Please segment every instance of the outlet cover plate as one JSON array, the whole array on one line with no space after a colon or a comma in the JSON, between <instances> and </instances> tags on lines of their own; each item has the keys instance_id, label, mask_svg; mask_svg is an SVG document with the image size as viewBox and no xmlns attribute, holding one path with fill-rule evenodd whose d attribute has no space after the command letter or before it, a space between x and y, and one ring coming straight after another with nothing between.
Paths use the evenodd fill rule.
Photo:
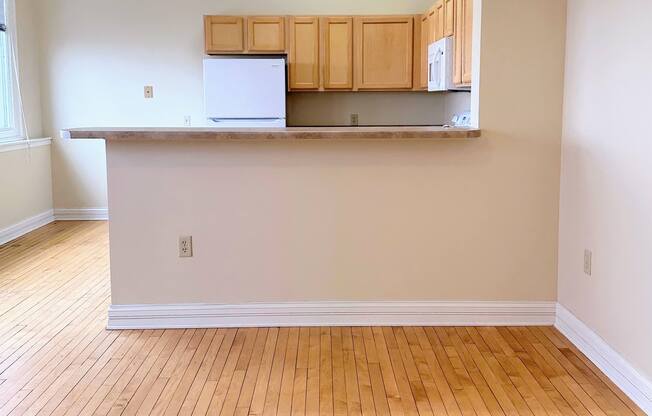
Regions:
<instances>
[{"instance_id":1,"label":"outlet cover plate","mask_svg":"<svg viewBox=\"0 0 652 416\"><path fill-rule=\"evenodd\" d=\"M188 258L193 257L192 236L183 236L179 238L179 246L178 244L179 252L179 258Z\"/></svg>"},{"instance_id":2,"label":"outlet cover plate","mask_svg":"<svg viewBox=\"0 0 652 416\"><path fill-rule=\"evenodd\" d=\"M592 253L590 250L586 249L584 253L584 272L586 275L591 276L592 272Z\"/></svg>"}]
</instances>

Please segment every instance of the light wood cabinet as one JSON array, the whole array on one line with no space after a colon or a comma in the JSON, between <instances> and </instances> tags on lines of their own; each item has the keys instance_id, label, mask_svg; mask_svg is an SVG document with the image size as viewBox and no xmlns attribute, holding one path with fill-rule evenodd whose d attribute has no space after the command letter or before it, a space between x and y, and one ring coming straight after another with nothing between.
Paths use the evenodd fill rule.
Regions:
<instances>
[{"instance_id":1,"label":"light wood cabinet","mask_svg":"<svg viewBox=\"0 0 652 416\"><path fill-rule=\"evenodd\" d=\"M245 48L245 30L243 17L233 16L204 16L205 36L205 49L207 54L222 53L233 53L244 52Z\"/></svg>"},{"instance_id":2,"label":"light wood cabinet","mask_svg":"<svg viewBox=\"0 0 652 416\"><path fill-rule=\"evenodd\" d=\"M444 11L444 23L443 36L446 37L450 36L454 36L455 20L455 0L444 0L444 5L443 7Z\"/></svg>"},{"instance_id":3,"label":"light wood cabinet","mask_svg":"<svg viewBox=\"0 0 652 416\"><path fill-rule=\"evenodd\" d=\"M462 68L462 83L466 85L470 85L472 81L472 58L473 36L473 0L463 0L464 4L464 25L462 30L464 35L464 53Z\"/></svg>"},{"instance_id":4,"label":"light wood cabinet","mask_svg":"<svg viewBox=\"0 0 652 416\"><path fill-rule=\"evenodd\" d=\"M431 27L432 34L431 37L431 41L433 42L438 40L444 37L444 26L445 18L444 14L445 10L444 8L443 1L439 0L429 11L431 20L432 18Z\"/></svg>"},{"instance_id":5,"label":"light wood cabinet","mask_svg":"<svg viewBox=\"0 0 652 416\"><path fill-rule=\"evenodd\" d=\"M285 43L285 18L272 16L253 16L247 18L247 50L251 52L268 53L277 53L284 52L286 48Z\"/></svg>"},{"instance_id":6,"label":"light wood cabinet","mask_svg":"<svg viewBox=\"0 0 652 416\"><path fill-rule=\"evenodd\" d=\"M411 89L413 77L412 69L413 65L413 16L394 16L392 17L356 17L354 21L355 75L355 83L354 88L370 90L405 89Z\"/></svg>"},{"instance_id":7,"label":"light wood cabinet","mask_svg":"<svg viewBox=\"0 0 652 416\"><path fill-rule=\"evenodd\" d=\"M317 89L320 87L319 30L319 19L316 17L291 17L289 20L289 30L290 34L289 39L290 44L289 49L289 88L292 90L304 90Z\"/></svg>"},{"instance_id":8,"label":"light wood cabinet","mask_svg":"<svg viewBox=\"0 0 652 416\"><path fill-rule=\"evenodd\" d=\"M323 78L323 85L324 89L353 89L353 18L349 17L326 17L321 19L322 34Z\"/></svg>"},{"instance_id":9,"label":"light wood cabinet","mask_svg":"<svg viewBox=\"0 0 652 416\"><path fill-rule=\"evenodd\" d=\"M455 0L455 53L453 83L457 86L470 86L472 82L472 54L473 30L473 0Z\"/></svg>"},{"instance_id":10,"label":"light wood cabinet","mask_svg":"<svg viewBox=\"0 0 652 416\"><path fill-rule=\"evenodd\" d=\"M421 89L427 89L428 85L428 48L434 39L434 9L431 9L421 16L421 24L420 30L418 30L420 37L419 48L414 50L416 54L418 50L419 59L418 64L419 81L418 86ZM418 32L415 29L415 34Z\"/></svg>"},{"instance_id":11,"label":"light wood cabinet","mask_svg":"<svg viewBox=\"0 0 652 416\"><path fill-rule=\"evenodd\" d=\"M454 83L459 86L467 86L471 84L472 0L438 0L424 15L408 16L314 16L310 17L256 16L204 16L206 54L288 54L289 90L427 90L428 72L428 47L432 42L451 35L455 37Z\"/></svg>"}]
</instances>

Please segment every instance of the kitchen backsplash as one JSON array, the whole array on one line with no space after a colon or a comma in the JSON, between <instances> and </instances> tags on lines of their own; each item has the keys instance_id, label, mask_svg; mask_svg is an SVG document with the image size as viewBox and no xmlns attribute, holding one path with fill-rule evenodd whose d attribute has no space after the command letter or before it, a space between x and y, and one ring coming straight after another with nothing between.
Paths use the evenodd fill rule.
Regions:
<instances>
[{"instance_id":1,"label":"kitchen backsplash","mask_svg":"<svg viewBox=\"0 0 652 416\"><path fill-rule=\"evenodd\" d=\"M351 114L357 114L359 125L440 125L450 123L454 114L470 110L471 93L466 92L431 93L425 92L295 92L288 95L287 106L289 126L334 126L351 124Z\"/></svg>"}]
</instances>

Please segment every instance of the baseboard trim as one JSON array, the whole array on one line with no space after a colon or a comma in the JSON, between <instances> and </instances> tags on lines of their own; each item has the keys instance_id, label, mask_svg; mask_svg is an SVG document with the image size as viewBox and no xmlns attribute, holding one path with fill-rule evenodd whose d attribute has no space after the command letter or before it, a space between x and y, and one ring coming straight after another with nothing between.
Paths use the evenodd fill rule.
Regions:
<instances>
[{"instance_id":1,"label":"baseboard trim","mask_svg":"<svg viewBox=\"0 0 652 416\"><path fill-rule=\"evenodd\" d=\"M604 340L563 306L558 304L555 327L565 336L611 380L646 413L652 415L652 382L643 376L627 361L617 352L610 347Z\"/></svg>"},{"instance_id":2,"label":"baseboard trim","mask_svg":"<svg viewBox=\"0 0 652 416\"><path fill-rule=\"evenodd\" d=\"M143 329L232 327L354 326L380 325L385 326L405 325L410 326L447 326L456 325L465 326L532 325L552 325L555 320L555 302L424 302L320 302L223 305L215 304L126 305L112 305L109 310L108 329Z\"/></svg>"},{"instance_id":3,"label":"baseboard trim","mask_svg":"<svg viewBox=\"0 0 652 416\"><path fill-rule=\"evenodd\" d=\"M58 208L54 210L55 219L59 221L95 221L108 220L108 208L94 208L72 209L66 209Z\"/></svg>"},{"instance_id":4,"label":"baseboard trim","mask_svg":"<svg viewBox=\"0 0 652 416\"><path fill-rule=\"evenodd\" d=\"M53 222L55 219L53 210L49 210L27 219L1 230L0 231L0 246L14 240L34 230Z\"/></svg>"}]
</instances>

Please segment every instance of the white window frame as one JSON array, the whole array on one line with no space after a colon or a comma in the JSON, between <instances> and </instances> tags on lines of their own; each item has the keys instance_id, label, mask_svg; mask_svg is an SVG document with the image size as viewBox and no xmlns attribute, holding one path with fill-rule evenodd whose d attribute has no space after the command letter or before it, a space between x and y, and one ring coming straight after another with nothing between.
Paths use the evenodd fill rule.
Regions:
<instances>
[{"instance_id":1,"label":"white window frame","mask_svg":"<svg viewBox=\"0 0 652 416\"><path fill-rule=\"evenodd\" d=\"M12 142L25 139L23 128L23 123L20 102L20 94L16 77L18 65L17 58L17 45L16 41L17 35L16 25L15 0L4 0L6 9L6 37L8 42L7 47L7 58L10 86L11 84L9 101L12 109L13 123L12 127L8 129L0 130L0 142Z\"/></svg>"}]
</instances>

